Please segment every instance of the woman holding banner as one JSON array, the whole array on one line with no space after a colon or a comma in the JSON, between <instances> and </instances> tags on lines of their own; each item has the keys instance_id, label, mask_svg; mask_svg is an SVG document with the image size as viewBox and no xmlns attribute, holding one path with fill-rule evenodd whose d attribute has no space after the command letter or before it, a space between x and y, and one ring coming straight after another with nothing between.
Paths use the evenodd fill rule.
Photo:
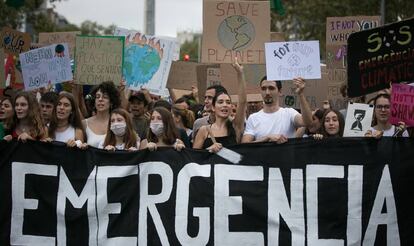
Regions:
<instances>
[{"instance_id":1,"label":"woman holding banner","mask_svg":"<svg viewBox=\"0 0 414 246\"><path fill-rule=\"evenodd\" d=\"M109 151L121 150L136 151L145 148L147 144L147 140L146 139L142 141L134 129L131 118L128 112L121 108L119 108L112 111L111 114L110 120L108 124L105 140L99 147Z\"/></svg>"},{"instance_id":2,"label":"woman holding banner","mask_svg":"<svg viewBox=\"0 0 414 246\"><path fill-rule=\"evenodd\" d=\"M83 130L82 125L80 114L78 107L72 94L67 92L61 92L59 96L52 115L52 119L49 126L48 132L49 136L52 140L66 143L69 147L80 146L85 140L85 134Z\"/></svg>"},{"instance_id":3,"label":"woman holding banner","mask_svg":"<svg viewBox=\"0 0 414 246\"><path fill-rule=\"evenodd\" d=\"M14 116L14 112L12 103L12 99L8 97L6 97L0 100L0 139L2 139L5 135L9 135L10 134L11 122Z\"/></svg>"},{"instance_id":4,"label":"woman holding banner","mask_svg":"<svg viewBox=\"0 0 414 246\"><path fill-rule=\"evenodd\" d=\"M47 136L47 130L44 126L41 116L39 105L36 99L32 93L23 91L18 93L15 97L14 101L14 115L13 120L11 124L11 135L4 136L4 139L10 141L13 137L24 142L28 140L44 140Z\"/></svg>"},{"instance_id":5,"label":"woman holding banner","mask_svg":"<svg viewBox=\"0 0 414 246\"><path fill-rule=\"evenodd\" d=\"M331 109L327 109L329 110L326 110L322 118L322 125L318 134L313 135L314 139L319 140L324 139L322 138L338 137L342 137L343 135L345 123L344 119L342 115L339 111Z\"/></svg>"},{"instance_id":6,"label":"woman holding banner","mask_svg":"<svg viewBox=\"0 0 414 246\"><path fill-rule=\"evenodd\" d=\"M90 146L97 148L101 142L105 140L107 130L107 126L110 118L110 112L114 109L120 107L120 96L118 91L113 82L103 82L92 90L91 94L94 100L94 113L95 113L92 117L85 119L82 123L86 133L87 143Z\"/></svg>"},{"instance_id":7,"label":"woman holding banner","mask_svg":"<svg viewBox=\"0 0 414 246\"><path fill-rule=\"evenodd\" d=\"M391 114L391 102L389 94L378 94L374 99L374 125L371 129L366 132L365 136L370 137L374 137L378 138L382 136L406 137L410 137L406 129L406 126L404 122L399 122L399 126L397 127L391 124L389 121Z\"/></svg>"},{"instance_id":8,"label":"woman holding banner","mask_svg":"<svg viewBox=\"0 0 414 246\"><path fill-rule=\"evenodd\" d=\"M237 58L235 58L235 63L233 63L233 68L237 71L238 83L239 86L238 101L236 113L234 120L231 120L232 104L230 96L225 92L218 92L213 99L212 105L213 105L212 111L215 117L215 121L213 124L201 127L196 136L194 141L193 148L198 149L206 149L211 152L216 153L224 147L240 143L242 134L244 130L244 123L246 115L247 101L247 97L245 89L246 85L243 72L243 67L237 62Z\"/></svg>"}]
</instances>

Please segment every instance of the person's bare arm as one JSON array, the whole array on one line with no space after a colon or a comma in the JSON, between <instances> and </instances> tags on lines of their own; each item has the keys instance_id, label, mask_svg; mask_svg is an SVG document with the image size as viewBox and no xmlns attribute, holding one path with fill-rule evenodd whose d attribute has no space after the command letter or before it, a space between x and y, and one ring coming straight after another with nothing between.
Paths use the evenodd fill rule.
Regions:
<instances>
[{"instance_id":1,"label":"person's bare arm","mask_svg":"<svg viewBox=\"0 0 414 246\"><path fill-rule=\"evenodd\" d=\"M237 72L238 84L239 89L238 90L238 101L235 118L233 124L234 127L236 131L237 137L237 142L239 143L241 142L240 135L243 133L244 129L244 125L246 116L247 102L246 88L246 84L243 67L238 62L237 58L236 56L235 61L232 65L233 67L236 71Z\"/></svg>"},{"instance_id":2,"label":"person's bare arm","mask_svg":"<svg viewBox=\"0 0 414 246\"><path fill-rule=\"evenodd\" d=\"M305 86L306 84L304 79L299 77L298 78L294 78L293 81L296 87L295 92L299 96L301 108L301 114L295 116L294 122L296 127L306 126L306 127L311 125L312 123L312 111L307 100L306 99L304 92Z\"/></svg>"}]
</instances>

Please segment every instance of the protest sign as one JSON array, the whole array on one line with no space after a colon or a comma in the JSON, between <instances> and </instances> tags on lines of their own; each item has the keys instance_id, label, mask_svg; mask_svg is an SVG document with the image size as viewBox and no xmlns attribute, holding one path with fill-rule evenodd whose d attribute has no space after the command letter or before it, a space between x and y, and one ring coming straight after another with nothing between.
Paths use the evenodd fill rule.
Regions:
<instances>
[{"instance_id":1,"label":"protest sign","mask_svg":"<svg viewBox=\"0 0 414 246\"><path fill-rule=\"evenodd\" d=\"M204 97L206 89L208 85L219 84L221 83L220 74L220 65L218 64L212 64L208 65L204 64L202 65L198 65L196 69L197 73L197 81L198 93L200 102L204 102Z\"/></svg>"},{"instance_id":2,"label":"protest sign","mask_svg":"<svg viewBox=\"0 0 414 246\"><path fill-rule=\"evenodd\" d=\"M70 63L68 44L55 44L45 47L33 50L20 54L20 60L21 64L25 90L28 91L49 85L72 80L73 76Z\"/></svg>"},{"instance_id":3,"label":"protest sign","mask_svg":"<svg viewBox=\"0 0 414 246\"><path fill-rule=\"evenodd\" d=\"M105 81L111 81L118 85L121 82L122 78L124 43L124 37L102 36L77 36L76 39L75 64L75 82L79 84L88 84L92 85L99 84Z\"/></svg>"},{"instance_id":4,"label":"protest sign","mask_svg":"<svg viewBox=\"0 0 414 246\"><path fill-rule=\"evenodd\" d=\"M414 86L402 84L392 84L391 107L391 112L390 123L397 125L402 121L408 126L414 126Z\"/></svg>"},{"instance_id":5,"label":"protest sign","mask_svg":"<svg viewBox=\"0 0 414 246\"><path fill-rule=\"evenodd\" d=\"M120 36L125 36L125 61L123 70L123 74L128 88L132 90L139 90L142 86L149 90L153 94L160 95L164 94L171 66L173 60L177 58L177 43L175 39L171 38L160 38L153 36L146 35L142 33L120 28L115 29L115 35Z\"/></svg>"},{"instance_id":6,"label":"protest sign","mask_svg":"<svg viewBox=\"0 0 414 246\"><path fill-rule=\"evenodd\" d=\"M203 36L201 53L201 62L206 63L233 63L234 57L238 57L240 63L247 64L265 64L264 48L263 44L270 41L270 9L268 1L229 1L203 0Z\"/></svg>"},{"instance_id":7,"label":"protest sign","mask_svg":"<svg viewBox=\"0 0 414 246\"><path fill-rule=\"evenodd\" d=\"M266 69L265 65L261 64L244 64L243 68L246 84L246 94L260 94L261 92L259 84L261 79L266 75ZM220 64L221 84L227 89L229 93L233 95L237 95L239 87L238 82L237 73L231 64Z\"/></svg>"},{"instance_id":8,"label":"protest sign","mask_svg":"<svg viewBox=\"0 0 414 246\"><path fill-rule=\"evenodd\" d=\"M351 101L348 105L343 136L346 137L354 137L358 136L363 137L365 134L371 127L372 120L373 116L373 105L357 103L351 103Z\"/></svg>"},{"instance_id":9,"label":"protest sign","mask_svg":"<svg viewBox=\"0 0 414 246\"><path fill-rule=\"evenodd\" d=\"M196 68L198 64L193 62L179 61L173 61L172 64L168 78L167 84L167 88L176 89L191 90L191 87L197 85L197 75Z\"/></svg>"},{"instance_id":10,"label":"protest sign","mask_svg":"<svg viewBox=\"0 0 414 246\"><path fill-rule=\"evenodd\" d=\"M301 77L305 79L321 79L319 41L295 41L293 42L281 42L265 43L265 49L267 78L270 80L290 80L296 77Z\"/></svg>"},{"instance_id":11,"label":"protest sign","mask_svg":"<svg viewBox=\"0 0 414 246\"><path fill-rule=\"evenodd\" d=\"M348 96L354 97L368 94L388 87L390 82L395 83L414 80L414 43L413 34L414 18L407 20L376 28L351 34L348 39Z\"/></svg>"},{"instance_id":12,"label":"protest sign","mask_svg":"<svg viewBox=\"0 0 414 246\"><path fill-rule=\"evenodd\" d=\"M327 100L328 88L328 75L325 66L321 66L321 79L314 79L306 80L305 96L307 101L308 101L309 105L312 109L322 108L323 101ZM284 81L282 84L282 91L281 89L282 96L280 99L280 105L283 107L291 107L296 109L300 109L300 100L299 96L295 92L296 88L293 81Z\"/></svg>"},{"instance_id":13,"label":"protest sign","mask_svg":"<svg viewBox=\"0 0 414 246\"><path fill-rule=\"evenodd\" d=\"M31 39L30 34L17 31L8 27L3 27L0 36L0 48L4 48L4 52L8 54L12 54L18 56L20 53L28 51L30 48Z\"/></svg>"},{"instance_id":14,"label":"protest sign","mask_svg":"<svg viewBox=\"0 0 414 246\"><path fill-rule=\"evenodd\" d=\"M44 45L48 45L62 43L67 43L69 48L70 58L74 60L74 56L76 41L76 36L81 34L81 32L77 31L73 31L75 32L64 32L44 33L39 33L39 43Z\"/></svg>"},{"instance_id":15,"label":"protest sign","mask_svg":"<svg viewBox=\"0 0 414 246\"><path fill-rule=\"evenodd\" d=\"M243 156L241 162L236 165L219 156L205 151L186 149L179 152L171 148L160 148L156 151L117 152L111 153L92 148L81 151L61 145L31 141L27 143L0 141L0 180L0 245L258 245L348 245L350 241L354 245L396 245L409 246L414 244L414 236L412 232L414 217L413 207L414 140L406 138L384 138L377 142L367 138L331 138L316 142L312 139L291 139L285 144L267 143L232 146L231 150Z\"/></svg>"},{"instance_id":16,"label":"protest sign","mask_svg":"<svg viewBox=\"0 0 414 246\"><path fill-rule=\"evenodd\" d=\"M0 89L5 88L6 85L5 84L6 79L5 70L5 55L3 49L4 48L0 48Z\"/></svg>"}]
</instances>

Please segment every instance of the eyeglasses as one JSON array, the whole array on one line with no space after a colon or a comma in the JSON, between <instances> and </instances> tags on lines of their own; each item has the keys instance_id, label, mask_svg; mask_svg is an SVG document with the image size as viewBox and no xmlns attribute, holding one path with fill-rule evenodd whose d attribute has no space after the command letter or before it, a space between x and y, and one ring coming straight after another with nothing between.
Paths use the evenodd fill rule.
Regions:
<instances>
[{"instance_id":1,"label":"eyeglasses","mask_svg":"<svg viewBox=\"0 0 414 246\"><path fill-rule=\"evenodd\" d=\"M383 110L389 110L390 109L390 105L375 105L375 108L379 110L385 109Z\"/></svg>"}]
</instances>

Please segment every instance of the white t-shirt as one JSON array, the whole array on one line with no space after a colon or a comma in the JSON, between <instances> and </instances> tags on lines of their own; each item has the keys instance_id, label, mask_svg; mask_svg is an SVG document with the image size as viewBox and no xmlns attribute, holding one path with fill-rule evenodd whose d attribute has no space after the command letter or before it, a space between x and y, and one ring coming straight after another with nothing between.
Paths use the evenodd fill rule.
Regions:
<instances>
[{"instance_id":1,"label":"white t-shirt","mask_svg":"<svg viewBox=\"0 0 414 246\"><path fill-rule=\"evenodd\" d=\"M388 137L392 137L394 135L395 131L395 127L393 124L390 129L384 131L382 136ZM402 135L402 137L409 137L409 135L407 131L408 130L405 130ZM371 130L373 134L377 132L377 130L376 130L372 127L371 126Z\"/></svg>"},{"instance_id":2,"label":"white t-shirt","mask_svg":"<svg viewBox=\"0 0 414 246\"><path fill-rule=\"evenodd\" d=\"M244 135L252 135L257 140L269 135L280 134L285 136L289 138L295 138L295 128L294 121L295 117L299 114L295 109L291 108L279 108L279 110L273 113L266 113L262 110L249 116L247 121L245 130Z\"/></svg>"}]
</instances>

